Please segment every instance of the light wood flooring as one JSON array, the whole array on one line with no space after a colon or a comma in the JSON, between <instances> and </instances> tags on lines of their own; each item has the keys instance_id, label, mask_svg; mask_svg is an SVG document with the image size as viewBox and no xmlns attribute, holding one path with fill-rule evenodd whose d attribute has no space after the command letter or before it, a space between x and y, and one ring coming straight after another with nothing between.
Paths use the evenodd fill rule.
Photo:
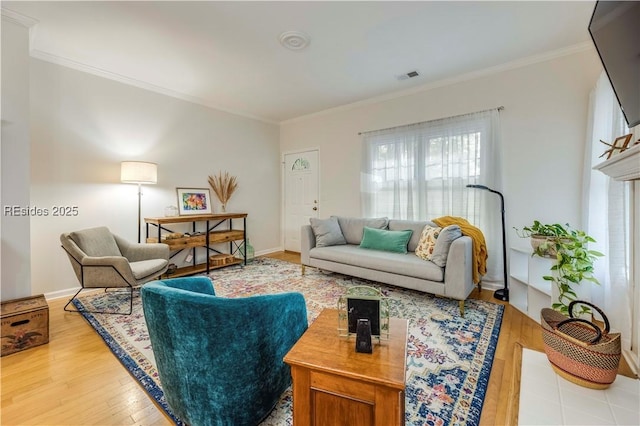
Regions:
<instances>
[{"instance_id":1,"label":"light wood flooring","mask_svg":"<svg viewBox=\"0 0 640 426\"><path fill-rule=\"evenodd\" d=\"M3 426L18 425L166 425L173 424L120 363L93 329L79 314L67 313L62 310L67 299L49 300L50 320L50 342L45 345L0 358L1 380L1 399L0 422ZM496 353L481 418L481 425L510 425L517 410L517 399L513 399L512 387L517 384L518 378L514 371L518 360L514 356L514 349L518 343L527 348L542 351L543 345L538 324L507 304L493 299L493 292L486 290L478 294L477 289L471 297L506 304ZM296 263L301 261L298 253L282 252L268 256Z\"/></svg>"}]
</instances>

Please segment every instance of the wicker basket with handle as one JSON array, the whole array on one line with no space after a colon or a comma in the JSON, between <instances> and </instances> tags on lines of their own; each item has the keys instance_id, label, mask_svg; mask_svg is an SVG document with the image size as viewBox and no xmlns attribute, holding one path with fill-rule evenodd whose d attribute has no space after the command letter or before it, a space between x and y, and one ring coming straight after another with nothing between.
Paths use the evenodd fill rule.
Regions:
<instances>
[{"instance_id":1,"label":"wicker basket with handle","mask_svg":"<svg viewBox=\"0 0 640 426\"><path fill-rule=\"evenodd\" d=\"M544 345L547 356L553 368L559 375L572 382L582 386L594 389L606 389L616 379L621 353L620 333L609 333L610 329L609 320L599 307L584 301L572 301L569 306L569 318L552 309L547 308L541 309L541 322ZM594 308L601 316L605 326L604 330L590 321L573 317L573 307L577 304L583 304Z\"/></svg>"}]
</instances>

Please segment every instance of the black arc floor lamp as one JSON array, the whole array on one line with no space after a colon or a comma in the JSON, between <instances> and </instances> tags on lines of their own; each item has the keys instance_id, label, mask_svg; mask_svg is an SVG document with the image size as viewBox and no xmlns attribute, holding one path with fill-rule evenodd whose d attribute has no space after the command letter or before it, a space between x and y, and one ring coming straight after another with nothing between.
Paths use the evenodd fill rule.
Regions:
<instances>
[{"instance_id":1,"label":"black arc floor lamp","mask_svg":"<svg viewBox=\"0 0 640 426\"><path fill-rule=\"evenodd\" d=\"M503 262L504 284L502 289L499 289L494 292L494 298L504 301L509 301L509 294L507 272L507 265L506 242L505 219L505 211L504 198L502 194L498 191L491 189L484 185L470 184L465 187L470 188L486 190L500 196L501 204L502 226L502 238L503 258Z\"/></svg>"}]
</instances>

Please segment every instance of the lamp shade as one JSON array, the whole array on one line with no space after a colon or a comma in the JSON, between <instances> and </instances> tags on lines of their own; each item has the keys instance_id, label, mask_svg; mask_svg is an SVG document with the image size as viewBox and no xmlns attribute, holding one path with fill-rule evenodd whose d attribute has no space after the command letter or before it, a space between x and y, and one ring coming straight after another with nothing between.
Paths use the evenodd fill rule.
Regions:
<instances>
[{"instance_id":1,"label":"lamp shade","mask_svg":"<svg viewBox=\"0 0 640 426\"><path fill-rule=\"evenodd\" d=\"M124 183L149 184L157 184L157 164L148 162L128 161L121 162L121 182Z\"/></svg>"}]
</instances>

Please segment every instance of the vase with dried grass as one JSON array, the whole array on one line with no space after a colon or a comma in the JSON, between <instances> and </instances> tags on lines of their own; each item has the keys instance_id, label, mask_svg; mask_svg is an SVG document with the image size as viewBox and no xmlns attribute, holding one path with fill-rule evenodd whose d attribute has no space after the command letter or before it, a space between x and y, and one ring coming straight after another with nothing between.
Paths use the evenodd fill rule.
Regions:
<instances>
[{"instance_id":1,"label":"vase with dried grass","mask_svg":"<svg viewBox=\"0 0 640 426\"><path fill-rule=\"evenodd\" d=\"M209 176L208 181L213 191L221 203L222 212L226 212L226 207L229 200L237 188L237 181L235 176L230 176L228 172L223 173L220 171L217 175Z\"/></svg>"}]
</instances>

